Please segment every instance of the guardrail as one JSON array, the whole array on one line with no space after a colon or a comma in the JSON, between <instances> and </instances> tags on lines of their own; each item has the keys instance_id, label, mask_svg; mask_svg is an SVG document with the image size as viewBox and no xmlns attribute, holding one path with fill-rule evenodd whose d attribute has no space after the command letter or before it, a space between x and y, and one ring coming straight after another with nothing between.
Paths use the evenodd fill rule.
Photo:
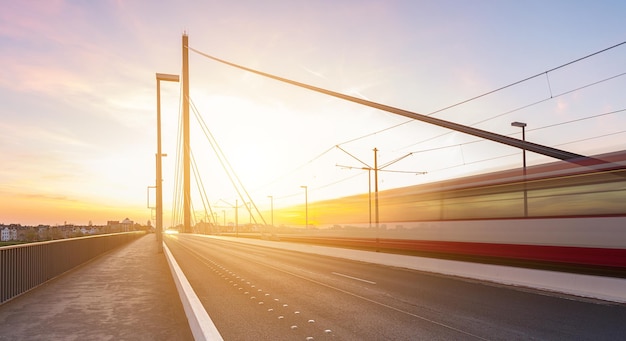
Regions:
<instances>
[{"instance_id":1,"label":"guardrail","mask_svg":"<svg viewBox=\"0 0 626 341\"><path fill-rule=\"evenodd\" d=\"M136 239L146 233L142 231L131 232L101 235L73 238L0 247L0 304L24 293L62 274L67 271L117 247Z\"/></svg>"}]
</instances>

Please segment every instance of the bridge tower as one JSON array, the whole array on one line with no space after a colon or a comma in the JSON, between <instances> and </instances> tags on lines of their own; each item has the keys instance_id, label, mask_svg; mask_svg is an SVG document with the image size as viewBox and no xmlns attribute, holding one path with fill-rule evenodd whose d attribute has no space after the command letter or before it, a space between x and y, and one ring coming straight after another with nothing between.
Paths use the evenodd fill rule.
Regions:
<instances>
[{"instance_id":1,"label":"bridge tower","mask_svg":"<svg viewBox=\"0 0 626 341\"><path fill-rule=\"evenodd\" d=\"M191 229L191 216L190 208L191 204L190 187L190 139L189 116L189 76L188 53L188 36L186 32L182 35L182 81L183 103L183 203L184 225L183 232L188 233L192 232Z\"/></svg>"}]
</instances>

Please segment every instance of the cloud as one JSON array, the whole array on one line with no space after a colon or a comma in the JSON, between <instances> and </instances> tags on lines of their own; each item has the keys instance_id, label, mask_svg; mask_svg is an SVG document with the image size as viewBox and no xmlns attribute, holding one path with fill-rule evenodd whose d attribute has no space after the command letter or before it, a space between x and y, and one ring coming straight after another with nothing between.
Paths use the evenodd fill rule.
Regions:
<instances>
[{"instance_id":1,"label":"cloud","mask_svg":"<svg viewBox=\"0 0 626 341\"><path fill-rule=\"evenodd\" d=\"M60 68L53 68L31 64L27 62L15 60L11 61L3 58L2 64L5 65L4 71L0 71L3 75L0 79L0 86L18 92L36 92L51 96L57 96L89 92L92 91L91 87L86 83L80 79L79 75Z\"/></svg>"},{"instance_id":2,"label":"cloud","mask_svg":"<svg viewBox=\"0 0 626 341\"><path fill-rule=\"evenodd\" d=\"M0 36L9 38L15 40L23 40L35 36L49 36L54 34L54 30L49 29L50 18L58 18L63 12L65 5L65 1L61 0L43 0L39 1L9 1L2 4L3 9L0 13Z\"/></svg>"}]
</instances>

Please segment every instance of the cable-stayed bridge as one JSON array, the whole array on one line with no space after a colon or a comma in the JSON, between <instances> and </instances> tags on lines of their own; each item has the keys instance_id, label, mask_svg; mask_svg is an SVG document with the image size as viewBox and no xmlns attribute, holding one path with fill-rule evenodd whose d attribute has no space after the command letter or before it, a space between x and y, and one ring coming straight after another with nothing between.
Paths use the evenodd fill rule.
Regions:
<instances>
[{"instance_id":1,"label":"cable-stayed bridge","mask_svg":"<svg viewBox=\"0 0 626 341\"><path fill-rule=\"evenodd\" d=\"M622 150L590 156L507 136L297 82L222 60L190 47L185 34L182 44L183 64L181 77L157 73L157 94L161 81L180 81L182 90L179 143L172 218L171 228L163 238L162 192L157 199L157 237L124 234L0 249L2 277L1 335L17 338L36 338L46 330L55 337L143 339L372 339L481 339L540 338L616 339L623 335L626 297L625 181L626 157ZM473 136L520 149L524 157L524 167L378 191L378 175L417 151L380 163L375 145L372 162L354 154L340 142L328 149L345 155L353 164L328 164L332 168L348 168L368 174L369 191L321 200L308 200L309 185L301 183L304 204L274 208L274 192L262 197L271 203L271 210L262 209L240 177L189 94L189 52L278 81ZM199 156L207 151L191 148L190 125L192 114L236 195L234 199L213 198ZM526 151L554 158L552 162L526 166ZM157 157L157 193L163 190L159 121ZM235 225L226 224L225 210L235 210ZM102 324L89 329L80 324L85 317ZM620 77L623 73L589 83L584 88ZM36 304L53 300L55 292L63 298L63 302ZM512 125L525 133L526 123L515 121ZM597 115L616 115L625 110L613 109ZM415 175L427 170L394 170ZM528 78L547 76L558 67ZM69 262L55 272L49 272L63 261ZM59 315L43 314L43 310L55 311ZM95 258L90 264L67 271ZM595 53L571 63L594 57Z\"/></svg>"}]
</instances>

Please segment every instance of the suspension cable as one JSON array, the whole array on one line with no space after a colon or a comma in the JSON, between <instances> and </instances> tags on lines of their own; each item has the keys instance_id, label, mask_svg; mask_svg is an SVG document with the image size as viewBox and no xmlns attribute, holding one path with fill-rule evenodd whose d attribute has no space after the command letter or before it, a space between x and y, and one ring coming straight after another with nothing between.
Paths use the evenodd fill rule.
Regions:
<instances>
[{"instance_id":1,"label":"suspension cable","mask_svg":"<svg viewBox=\"0 0 626 341\"><path fill-rule=\"evenodd\" d=\"M204 121L193 101L189 98L194 115L199 122L200 126L216 155L222 167L228 176L239 197L245 202L246 197L254 208L264 225L267 225L265 220L260 211L238 176L219 145L217 141ZM251 213L251 208L247 208L256 225L257 222L256 217Z\"/></svg>"}]
</instances>

